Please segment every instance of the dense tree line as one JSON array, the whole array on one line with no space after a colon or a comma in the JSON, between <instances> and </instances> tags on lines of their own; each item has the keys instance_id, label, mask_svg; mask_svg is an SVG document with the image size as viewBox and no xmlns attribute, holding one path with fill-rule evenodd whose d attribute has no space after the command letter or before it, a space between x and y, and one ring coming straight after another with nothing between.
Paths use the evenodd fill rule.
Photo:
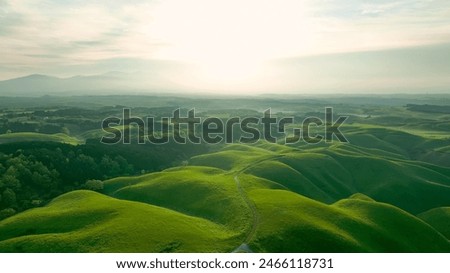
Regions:
<instances>
[{"instance_id":1,"label":"dense tree line","mask_svg":"<svg viewBox=\"0 0 450 273\"><path fill-rule=\"evenodd\" d=\"M128 163L121 155L113 157L104 154L101 158L95 158L82 153L72 151L65 153L59 148L52 150L43 148L39 150L38 154L18 150L13 154L6 155L0 152L0 218L4 218L17 212L21 211L44 204L49 200L63 193L73 190L83 188L95 189L100 190L101 188L91 186L96 179L104 179L121 175L128 175L134 172L133 166Z\"/></svg>"},{"instance_id":2,"label":"dense tree line","mask_svg":"<svg viewBox=\"0 0 450 273\"><path fill-rule=\"evenodd\" d=\"M98 140L90 140L86 144L76 146L51 142L33 142L4 144L0 145L0 219L5 218L27 209L44 205L58 195L77 189L87 189L101 191L103 180L115 177L139 174L161 170L171 166L178 166L189 157L206 152L208 148L204 145L184 145L172 143L164 145L115 145L111 146L100 144Z\"/></svg>"},{"instance_id":3,"label":"dense tree line","mask_svg":"<svg viewBox=\"0 0 450 273\"><path fill-rule=\"evenodd\" d=\"M19 132L37 132L46 134L67 133L67 129L63 123L58 123L60 124L55 123L33 122L10 122L7 120L0 120L0 134L12 132L16 133Z\"/></svg>"},{"instance_id":4,"label":"dense tree line","mask_svg":"<svg viewBox=\"0 0 450 273\"><path fill-rule=\"evenodd\" d=\"M407 109L411 111L421 112L428 113L435 113L450 114L450 106L446 105L426 105L428 104L423 105L411 104L407 104Z\"/></svg>"}]
</instances>

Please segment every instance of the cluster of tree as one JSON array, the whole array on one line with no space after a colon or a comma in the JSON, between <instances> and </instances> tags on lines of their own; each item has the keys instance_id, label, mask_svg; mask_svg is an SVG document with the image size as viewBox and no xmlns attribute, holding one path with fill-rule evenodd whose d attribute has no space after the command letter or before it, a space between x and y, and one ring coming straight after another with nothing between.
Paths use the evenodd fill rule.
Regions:
<instances>
[{"instance_id":1,"label":"cluster of tree","mask_svg":"<svg viewBox=\"0 0 450 273\"><path fill-rule=\"evenodd\" d=\"M17 122L19 121L10 122L7 120L0 123L0 134L10 133L11 132L36 132L48 134L63 133L68 133L68 129L66 128L64 124L60 123L35 122Z\"/></svg>"},{"instance_id":2,"label":"cluster of tree","mask_svg":"<svg viewBox=\"0 0 450 273\"><path fill-rule=\"evenodd\" d=\"M43 148L39 150L39 153L30 153L30 151L17 150L14 154L7 155L0 152L0 219L11 216L17 212L21 211L44 204L53 198L63 193L77 189L83 188L93 190L102 190L102 182L98 179L104 179L121 175L128 175L134 172L133 166L129 164L124 158L119 155L114 157L104 155L100 158L94 158L79 152L70 151L66 154L60 149L51 150Z\"/></svg>"},{"instance_id":3,"label":"cluster of tree","mask_svg":"<svg viewBox=\"0 0 450 273\"><path fill-rule=\"evenodd\" d=\"M64 133L68 133L67 127L73 128L78 133L82 133L86 131L100 128L102 119L112 114L110 109L103 109L93 110L77 108L64 108L55 110L54 109L44 110L29 109L27 110L20 109L16 111L10 110L0 112L0 135L9 132L38 132L47 134Z\"/></svg>"},{"instance_id":4,"label":"cluster of tree","mask_svg":"<svg viewBox=\"0 0 450 273\"><path fill-rule=\"evenodd\" d=\"M208 152L210 148L205 145L168 143L164 145L104 145L97 140L91 139L86 144L76 146L52 142L36 142L10 143L0 145L0 219L11 216L18 212L31 208L43 205L58 195L77 189L86 189L100 191L104 188L102 180L120 176L125 176L158 171L173 166L179 166L192 156Z\"/></svg>"}]
</instances>

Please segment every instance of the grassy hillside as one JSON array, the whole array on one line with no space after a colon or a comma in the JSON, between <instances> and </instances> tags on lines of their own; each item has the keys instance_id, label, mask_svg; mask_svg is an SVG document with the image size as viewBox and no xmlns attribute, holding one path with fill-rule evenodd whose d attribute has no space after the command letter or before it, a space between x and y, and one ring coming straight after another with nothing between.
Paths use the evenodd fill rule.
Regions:
<instances>
[{"instance_id":1,"label":"grassy hillside","mask_svg":"<svg viewBox=\"0 0 450 273\"><path fill-rule=\"evenodd\" d=\"M163 207L178 211L186 214L205 218L211 221L234 228L238 230L245 229L247 225L249 214L244 202L239 195L234 181L233 176L219 169L207 167L183 167L166 170L162 172L152 174L134 178L119 178L110 180L105 182L105 193L117 198L141 202Z\"/></svg>"},{"instance_id":2,"label":"grassy hillside","mask_svg":"<svg viewBox=\"0 0 450 273\"><path fill-rule=\"evenodd\" d=\"M64 195L56 199L44 208L33 209L0 222L0 252L230 252L243 242L242 233L203 218L190 216L164 208L141 203L119 200L96 193L85 191L76 191ZM360 195L328 205L309 199L285 190L256 188L254 184L244 184L250 198L255 205L259 219L256 223L255 234L249 241L250 249L259 252L442 252L450 251L450 244L447 239L431 227L413 216L390 205L375 202L367 197Z\"/></svg>"},{"instance_id":3,"label":"grassy hillside","mask_svg":"<svg viewBox=\"0 0 450 273\"><path fill-rule=\"evenodd\" d=\"M444 166L450 167L450 154L446 149L450 144L450 139L447 131L439 131L439 134L434 135L428 130L420 130L404 129L397 127L393 128L385 127L378 127L367 125L359 124L346 127L345 134L351 144L359 147L376 149L391 153L392 155L399 156L409 159L423 161Z\"/></svg>"},{"instance_id":4,"label":"grassy hillside","mask_svg":"<svg viewBox=\"0 0 450 273\"><path fill-rule=\"evenodd\" d=\"M426 212L419 214L418 217L429 224L433 227L440 232L450 240L450 207L442 207L440 208L436 208Z\"/></svg>"},{"instance_id":5,"label":"grassy hillside","mask_svg":"<svg viewBox=\"0 0 450 273\"><path fill-rule=\"evenodd\" d=\"M409 252L450 252L450 243L438 232L412 215L390 205L375 202L365 197L358 196L342 200L332 205L327 205L287 191L273 190L255 190L249 193L257 208L261 218L256 238L250 245L252 249L258 252Z\"/></svg>"},{"instance_id":6,"label":"grassy hillside","mask_svg":"<svg viewBox=\"0 0 450 273\"><path fill-rule=\"evenodd\" d=\"M7 252L224 252L231 251L238 242L237 235L223 226L200 218L189 216L166 209L141 203L119 200L96 193L87 191L76 191L61 196L45 207L31 210L0 222L0 252Z\"/></svg>"},{"instance_id":7,"label":"grassy hillside","mask_svg":"<svg viewBox=\"0 0 450 273\"><path fill-rule=\"evenodd\" d=\"M292 191L325 203L331 203L347 197L355 193L363 193L377 200L391 204L415 214L437 207L450 206L450 169L432 164L386 155L381 149L378 155L365 149L349 144L336 144L326 147L316 148L283 150L279 152L267 149L267 142L256 146L233 145L220 152L194 157L189 164L218 167L230 171L239 171L277 183Z\"/></svg>"},{"instance_id":8,"label":"grassy hillside","mask_svg":"<svg viewBox=\"0 0 450 273\"><path fill-rule=\"evenodd\" d=\"M237 170L240 168L250 165L256 161L260 161L273 156L277 156L277 153L269 149L263 149L266 147L258 147L247 145L235 144L231 144L233 145L228 145L220 151L215 153L208 154L196 156L189 161L190 165L199 166L208 166L217 168L228 171L233 170Z\"/></svg>"}]
</instances>

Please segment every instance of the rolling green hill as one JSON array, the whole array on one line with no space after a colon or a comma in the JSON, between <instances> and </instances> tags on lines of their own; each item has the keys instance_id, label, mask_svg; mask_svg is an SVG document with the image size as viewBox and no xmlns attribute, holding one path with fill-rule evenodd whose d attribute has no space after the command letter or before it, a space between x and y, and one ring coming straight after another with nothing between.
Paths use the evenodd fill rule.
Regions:
<instances>
[{"instance_id":1,"label":"rolling green hill","mask_svg":"<svg viewBox=\"0 0 450 273\"><path fill-rule=\"evenodd\" d=\"M230 252L243 242L243 234L228 227L199 217L190 216L164 208L137 202L119 200L96 193L85 191L79 191L66 194L56 199L44 208L33 209L0 222L0 252ZM255 235L248 240L252 251L266 252L450 252L450 244L447 239L431 227L413 216L390 205L375 202L361 195L340 201L332 205L326 205L285 190L265 189L256 189L254 185L248 189L249 196L257 209L258 219L255 226ZM253 220L247 219L246 223Z\"/></svg>"},{"instance_id":2,"label":"rolling green hill","mask_svg":"<svg viewBox=\"0 0 450 273\"><path fill-rule=\"evenodd\" d=\"M260 224L258 228L256 238L250 245L253 250L260 252L395 252L450 252L450 243L440 233L413 216L401 210L390 205L375 202L361 195L354 196L349 199L344 199L332 205L327 205L287 191L273 190L255 190L249 193L261 216Z\"/></svg>"},{"instance_id":3,"label":"rolling green hill","mask_svg":"<svg viewBox=\"0 0 450 273\"><path fill-rule=\"evenodd\" d=\"M0 135L0 144L18 142L29 142L33 141L54 142L63 143L75 145L83 143L79 139L72 137L62 133L54 134L45 134L30 132L23 132L19 133L14 133L4 134Z\"/></svg>"},{"instance_id":4,"label":"rolling green hill","mask_svg":"<svg viewBox=\"0 0 450 273\"><path fill-rule=\"evenodd\" d=\"M449 232L450 170L447 165L449 144L447 138L435 138L382 127L368 126L348 126L347 130L350 144L295 145L290 146L260 142L253 144L236 144L215 147L216 151L192 157L187 165L139 176L116 178L104 181L101 193L86 191L75 191L60 196L44 207L32 209L0 221L0 252L229 252L243 250L258 252L450 252ZM440 158L433 157L433 153L440 153Z\"/></svg>"},{"instance_id":5,"label":"rolling green hill","mask_svg":"<svg viewBox=\"0 0 450 273\"><path fill-rule=\"evenodd\" d=\"M379 201L395 205L411 213L416 214L437 207L450 206L450 169L427 163L388 156L372 155L366 149L347 144L336 144L326 147L310 149L292 149L288 151L277 152L261 149L268 144L263 144L257 147L247 146L244 154L242 145L229 146L226 150L211 154L194 157L189 163L196 165L218 167L226 170L239 171L275 182L292 191L325 203L331 203L347 197L355 193L363 193Z\"/></svg>"},{"instance_id":6,"label":"rolling green hill","mask_svg":"<svg viewBox=\"0 0 450 273\"><path fill-rule=\"evenodd\" d=\"M7 252L223 252L230 251L238 241L236 234L222 226L203 219L189 216L163 208L135 202L117 200L94 192L84 191L77 191L60 196L44 208L33 209L0 222L0 252Z\"/></svg>"},{"instance_id":7,"label":"rolling green hill","mask_svg":"<svg viewBox=\"0 0 450 273\"><path fill-rule=\"evenodd\" d=\"M450 139L446 131L442 131L437 135L430 135L428 130L403 130L400 128L377 127L365 125L360 125L356 126L352 125L345 129L345 134L351 144L363 148L370 148L384 151L390 153L396 157L401 157L412 160L424 161L430 163L450 167L450 154L446 149L450 144Z\"/></svg>"},{"instance_id":8,"label":"rolling green hill","mask_svg":"<svg viewBox=\"0 0 450 273\"><path fill-rule=\"evenodd\" d=\"M443 207L439 208L435 208L429 211L419 214L418 217L429 224L433 227L440 232L450 240L450 207Z\"/></svg>"},{"instance_id":9,"label":"rolling green hill","mask_svg":"<svg viewBox=\"0 0 450 273\"><path fill-rule=\"evenodd\" d=\"M105 182L105 192L117 198L141 202L163 207L178 211L186 214L205 218L209 220L238 230L245 229L247 225L249 214L243 200L239 195L234 181L233 176L219 169L207 167L182 167L171 169L161 172L134 178L117 178Z\"/></svg>"}]
</instances>

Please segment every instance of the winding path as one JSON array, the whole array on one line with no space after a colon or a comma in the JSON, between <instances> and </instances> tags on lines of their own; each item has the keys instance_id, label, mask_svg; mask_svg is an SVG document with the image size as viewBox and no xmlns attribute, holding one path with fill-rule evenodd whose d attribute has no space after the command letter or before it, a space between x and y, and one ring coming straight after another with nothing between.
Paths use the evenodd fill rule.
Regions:
<instances>
[{"instance_id":1,"label":"winding path","mask_svg":"<svg viewBox=\"0 0 450 273\"><path fill-rule=\"evenodd\" d=\"M238 171L234 178L239 194L245 202L248 208L250 209L252 217L252 224L251 228L242 244L236 248L231 252L235 253L244 252L249 253L253 252L248 244L253 238L257 230L258 226L260 222L260 216L255 205L253 201L251 201L242 186L239 178L239 174L252 167L262 162L279 158L286 155L278 155L271 157L262 159L255 162L245 167Z\"/></svg>"},{"instance_id":2,"label":"winding path","mask_svg":"<svg viewBox=\"0 0 450 273\"><path fill-rule=\"evenodd\" d=\"M248 233L243 243L234 250L233 249L233 253L240 252L245 252L249 253L253 252L248 245L248 244L251 240L255 234L258 226L259 224L260 218L255 205L248 197L243 188L239 179L238 175L235 175L234 178L239 194L243 199L247 205L251 212L252 216L252 224L251 229Z\"/></svg>"}]
</instances>

